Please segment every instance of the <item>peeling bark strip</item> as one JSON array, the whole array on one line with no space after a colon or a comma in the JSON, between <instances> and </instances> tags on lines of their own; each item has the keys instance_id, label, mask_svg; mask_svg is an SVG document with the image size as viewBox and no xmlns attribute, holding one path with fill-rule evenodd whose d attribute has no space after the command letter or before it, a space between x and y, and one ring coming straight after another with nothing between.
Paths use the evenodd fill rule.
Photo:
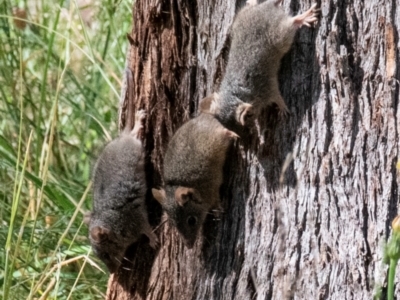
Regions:
<instances>
[{"instance_id":1,"label":"peeling bark strip","mask_svg":"<svg viewBox=\"0 0 400 300\"><path fill-rule=\"evenodd\" d=\"M205 227L204 242L199 241L193 250L186 250L174 229L166 225L157 230L162 245L158 253L151 250L145 239L131 248L123 269L110 278L107 299L287 299L372 299L374 283L383 284L387 269L382 267L382 240L389 235L389 226L398 209L398 178L395 168L399 147L399 52L400 5L395 1L323 0L318 2L321 9L321 20L315 29L300 29L293 48L283 59L280 77L281 92L292 114L286 121L277 121L273 107L264 112L256 134L240 141L230 152L226 169L222 203L226 212L220 220L209 220ZM145 144L149 158L148 171L149 186L159 186L164 152L169 139L179 126L195 112L200 99L216 90L225 66L227 37L236 9L242 7L245 1L231 1L137 0L134 9L134 24L128 65L133 69L134 100L137 108L147 109ZM293 14L305 11L311 4L309 0L285 1L284 8ZM149 196L150 218L155 226L160 220L160 209ZM290 163L282 177L280 172L287 156ZM400 282L399 272L395 282Z\"/></svg>"}]
</instances>

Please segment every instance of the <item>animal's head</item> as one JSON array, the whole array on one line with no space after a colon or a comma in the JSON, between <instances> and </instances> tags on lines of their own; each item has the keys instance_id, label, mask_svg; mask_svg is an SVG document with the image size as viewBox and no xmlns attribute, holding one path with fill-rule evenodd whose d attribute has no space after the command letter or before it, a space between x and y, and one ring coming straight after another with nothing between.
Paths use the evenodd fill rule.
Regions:
<instances>
[{"instance_id":1,"label":"animal's head","mask_svg":"<svg viewBox=\"0 0 400 300\"><path fill-rule=\"evenodd\" d=\"M155 189L152 190L154 198L162 205L168 216L171 223L175 226L182 237L185 244L188 248L192 248L208 212L199 192L193 188L178 186L167 186L166 190L162 189L159 190Z\"/></svg>"},{"instance_id":2,"label":"animal's head","mask_svg":"<svg viewBox=\"0 0 400 300\"><path fill-rule=\"evenodd\" d=\"M111 228L102 224L92 224L97 222L92 222L89 227L89 237L94 254L106 265L110 273L113 273L117 271L124 257L126 249L127 248L122 237L118 236ZM85 222L91 222L92 217L85 215Z\"/></svg>"}]
</instances>

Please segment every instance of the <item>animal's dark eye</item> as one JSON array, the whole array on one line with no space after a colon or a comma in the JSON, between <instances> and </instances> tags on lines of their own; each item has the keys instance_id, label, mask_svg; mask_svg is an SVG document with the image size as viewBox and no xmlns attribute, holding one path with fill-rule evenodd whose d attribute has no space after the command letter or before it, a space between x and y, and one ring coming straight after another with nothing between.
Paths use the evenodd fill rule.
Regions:
<instances>
[{"instance_id":1,"label":"animal's dark eye","mask_svg":"<svg viewBox=\"0 0 400 300\"><path fill-rule=\"evenodd\" d=\"M195 226L197 223L197 218L192 216L191 216L187 218L187 224L190 226Z\"/></svg>"}]
</instances>

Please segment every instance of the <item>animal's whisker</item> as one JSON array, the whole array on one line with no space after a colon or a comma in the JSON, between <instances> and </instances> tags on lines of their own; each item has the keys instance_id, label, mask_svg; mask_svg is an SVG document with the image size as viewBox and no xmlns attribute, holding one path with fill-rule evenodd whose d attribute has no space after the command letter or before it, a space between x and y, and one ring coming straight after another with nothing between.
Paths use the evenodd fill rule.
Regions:
<instances>
[{"instance_id":1,"label":"animal's whisker","mask_svg":"<svg viewBox=\"0 0 400 300\"><path fill-rule=\"evenodd\" d=\"M111 257L119 263L122 264L122 262L116 257Z\"/></svg>"},{"instance_id":2,"label":"animal's whisker","mask_svg":"<svg viewBox=\"0 0 400 300\"><path fill-rule=\"evenodd\" d=\"M124 255L123 260L129 261L127 262L133 263L133 261L132 261L125 256Z\"/></svg>"},{"instance_id":3,"label":"animal's whisker","mask_svg":"<svg viewBox=\"0 0 400 300\"><path fill-rule=\"evenodd\" d=\"M161 228L161 227L165 225L165 224L168 220L167 219L165 220L159 224L156 228L154 228L152 232L154 232Z\"/></svg>"}]
</instances>

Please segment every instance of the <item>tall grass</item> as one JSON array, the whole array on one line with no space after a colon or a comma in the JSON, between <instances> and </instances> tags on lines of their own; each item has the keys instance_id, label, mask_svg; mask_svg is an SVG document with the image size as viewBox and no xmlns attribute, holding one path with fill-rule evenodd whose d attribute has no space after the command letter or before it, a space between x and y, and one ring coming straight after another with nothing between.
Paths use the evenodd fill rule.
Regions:
<instances>
[{"instance_id":1,"label":"tall grass","mask_svg":"<svg viewBox=\"0 0 400 300\"><path fill-rule=\"evenodd\" d=\"M82 223L83 213L91 207L90 174L95 156L109 137L116 134L117 108L127 46L126 33L130 31L131 22L131 1L58 0L54 1L36 0L0 0L0 234L0 299L103 299L108 276L103 270L103 265L91 254L87 236L87 229Z\"/></svg>"}]
</instances>

